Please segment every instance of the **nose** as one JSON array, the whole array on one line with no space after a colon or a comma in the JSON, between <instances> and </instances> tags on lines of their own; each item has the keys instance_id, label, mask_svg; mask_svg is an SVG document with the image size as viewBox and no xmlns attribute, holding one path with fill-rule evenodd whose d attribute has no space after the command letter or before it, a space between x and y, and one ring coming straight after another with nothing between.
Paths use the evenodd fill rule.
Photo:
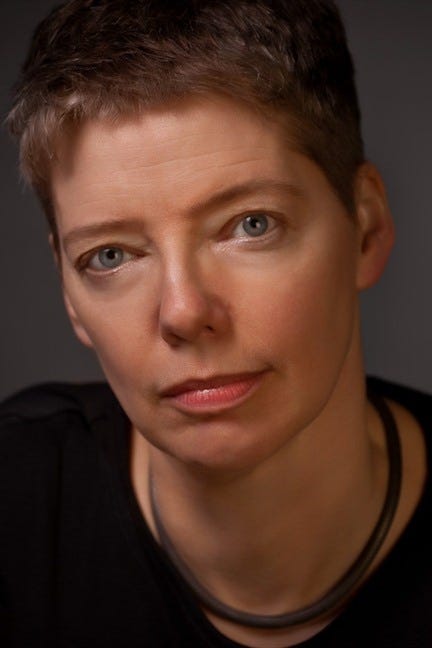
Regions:
<instances>
[{"instance_id":1,"label":"nose","mask_svg":"<svg viewBox=\"0 0 432 648\"><path fill-rule=\"evenodd\" d=\"M183 267L171 268L165 275L160 296L159 319L160 336L171 346L179 346L186 343L194 343L203 337L217 337L226 333L230 325L230 316L228 307L220 295L215 293L215 283L208 278L204 280L196 267Z\"/></svg>"}]
</instances>

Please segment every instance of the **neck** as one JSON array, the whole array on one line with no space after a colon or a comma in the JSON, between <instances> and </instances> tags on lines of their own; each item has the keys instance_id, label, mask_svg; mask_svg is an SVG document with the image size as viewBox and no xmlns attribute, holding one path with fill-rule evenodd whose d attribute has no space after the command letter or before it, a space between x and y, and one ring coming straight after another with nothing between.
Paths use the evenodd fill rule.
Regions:
<instances>
[{"instance_id":1,"label":"neck","mask_svg":"<svg viewBox=\"0 0 432 648\"><path fill-rule=\"evenodd\" d=\"M357 384L350 382L337 387L320 417L293 439L281 450L253 470L237 474L210 476L186 466L145 443L140 434L136 441L136 460L145 453L152 467L158 504L165 528L180 555L201 583L228 605L260 614L279 614L308 605L324 594L351 564L366 542L381 509L386 483L385 442L379 443L380 427L378 417L367 404L361 379ZM141 477L135 485L145 516L151 521L145 473L141 463Z\"/></svg>"}]
</instances>

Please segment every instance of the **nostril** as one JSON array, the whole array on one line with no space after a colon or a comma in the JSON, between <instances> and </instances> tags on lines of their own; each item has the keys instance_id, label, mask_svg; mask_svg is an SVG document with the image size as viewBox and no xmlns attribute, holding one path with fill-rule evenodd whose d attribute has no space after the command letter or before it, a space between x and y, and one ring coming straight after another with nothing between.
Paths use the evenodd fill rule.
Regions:
<instances>
[{"instance_id":1,"label":"nostril","mask_svg":"<svg viewBox=\"0 0 432 648\"><path fill-rule=\"evenodd\" d=\"M225 334L229 324L230 317L224 300L213 290L209 288L209 282L199 282L199 272L177 273L174 278L164 284L164 289L161 294L158 314L160 335L167 343L173 346L178 346L185 342L196 342L200 337L211 338L217 335Z\"/></svg>"}]
</instances>

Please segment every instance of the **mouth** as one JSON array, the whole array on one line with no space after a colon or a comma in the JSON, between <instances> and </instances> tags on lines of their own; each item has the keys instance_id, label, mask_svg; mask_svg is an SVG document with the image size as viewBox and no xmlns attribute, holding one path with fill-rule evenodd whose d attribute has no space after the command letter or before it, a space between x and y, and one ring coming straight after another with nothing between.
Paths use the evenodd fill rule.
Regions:
<instances>
[{"instance_id":1,"label":"mouth","mask_svg":"<svg viewBox=\"0 0 432 648\"><path fill-rule=\"evenodd\" d=\"M266 371L252 373L217 376L204 380L191 379L171 387L161 393L163 401L183 411L190 412L197 411L201 413L222 411L241 404L251 396L259 386Z\"/></svg>"}]
</instances>

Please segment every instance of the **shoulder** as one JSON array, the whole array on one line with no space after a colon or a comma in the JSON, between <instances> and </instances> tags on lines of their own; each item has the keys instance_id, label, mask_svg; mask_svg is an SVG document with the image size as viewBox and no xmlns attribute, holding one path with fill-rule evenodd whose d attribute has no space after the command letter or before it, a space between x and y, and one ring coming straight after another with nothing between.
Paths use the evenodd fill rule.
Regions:
<instances>
[{"instance_id":1,"label":"shoulder","mask_svg":"<svg viewBox=\"0 0 432 648\"><path fill-rule=\"evenodd\" d=\"M67 412L79 412L87 419L97 416L105 404L114 398L109 386L105 383L89 383L83 384L61 383L47 383L26 388L9 397L0 404L0 423L16 421L26 422L44 419Z\"/></svg>"},{"instance_id":2,"label":"shoulder","mask_svg":"<svg viewBox=\"0 0 432 648\"><path fill-rule=\"evenodd\" d=\"M66 508L70 510L78 505L84 509L90 487L98 478L100 467L100 431L108 427L105 422L110 413L110 405L117 402L107 385L103 384L74 385L70 384L51 383L25 389L9 398L0 405L0 521L8 520L0 535L0 549L14 554L13 546L17 538L23 539L30 529L39 530L51 528L61 507L65 508L65 498L69 498Z\"/></svg>"},{"instance_id":3,"label":"shoulder","mask_svg":"<svg viewBox=\"0 0 432 648\"><path fill-rule=\"evenodd\" d=\"M377 379L370 379L368 383L368 389L386 400L395 420L401 445L403 475L398 509L393 528L396 539L400 536L404 539L401 546L406 546L408 536L412 542L413 551L405 552L404 557L407 566L418 572L418 564L414 569L413 565L419 556L426 558L430 552L431 533L430 518L432 510L432 483L429 475L432 462L432 396L420 390ZM423 583L427 582L428 593L432 593L432 564L428 561L428 568L422 567ZM409 554L416 558L413 562Z\"/></svg>"},{"instance_id":4,"label":"shoulder","mask_svg":"<svg viewBox=\"0 0 432 648\"><path fill-rule=\"evenodd\" d=\"M432 395L417 389L375 377L368 377L367 381L368 389L377 394L396 403L410 412L422 425L425 428L432 426Z\"/></svg>"},{"instance_id":5,"label":"shoulder","mask_svg":"<svg viewBox=\"0 0 432 648\"><path fill-rule=\"evenodd\" d=\"M37 467L42 470L47 468L47 463L54 465L63 449L73 438L75 443L81 443L91 435L93 422L116 400L110 389L105 383L82 384L78 385L63 383L49 383L23 389L0 404L0 463L3 475Z\"/></svg>"},{"instance_id":6,"label":"shoulder","mask_svg":"<svg viewBox=\"0 0 432 648\"><path fill-rule=\"evenodd\" d=\"M379 379L368 379L368 392L377 394L386 400L396 423L401 444L405 490L401 494L401 501L405 500L405 506L409 512L414 510L426 490L431 491L431 482L427 479L432 460L432 396L422 391Z\"/></svg>"},{"instance_id":7,"label":"shoulder","mask_svg":"<svg viewBox=\"0 0 432 648\"><path fill-rule=\"evenodd\" d=\"M0 404L0 588L11 600L30 601L27 595L30 590L41 594L32 599L32 606L44 605L52 588L57 586L52 579L57 573L58 565L56 561L62 556L62 566L73 567L76 556L87 556L85 544L88 534L99 533L98 521L110 505L110 480L104 460L104 435L110 434L111 405L118 407L117 401L106 384L77 385L53 383L27 388Z\"/></svg>"}]
</instances>

